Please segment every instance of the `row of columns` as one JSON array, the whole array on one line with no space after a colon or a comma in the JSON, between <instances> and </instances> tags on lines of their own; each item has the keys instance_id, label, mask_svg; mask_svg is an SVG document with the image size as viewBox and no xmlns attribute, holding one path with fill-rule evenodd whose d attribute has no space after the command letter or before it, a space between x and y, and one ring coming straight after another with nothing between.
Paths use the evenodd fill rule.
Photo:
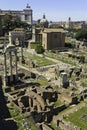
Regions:
<instances>
[{"instance_id":1,"label":"row of columns","mask_svg":"<svg viewBox=\"0 0 87 130\"><path fill-rule=\"evenodd\" d=\"M13 79L12 68L13 70L12 63L12 52L14 52L15 56L15 69L16 81L18 78L17 65L17 51L15 50L13 51L9 51L10 61L10 82L14 81L13 80ZM6 52L4 52L4 85L6 88L7 78L7 61Z\"/></svg>"},{"instance_id":2,"label":"row of columns","mask_svg":"<svg viewBox=\"0 0 87 130\"><path fill-rule=\"evenodd\" d=\"M9 53L10 61L10 82L14 81L13 80L12 67L13 69L12 64L12 54L14 51L15 57L15 79L18 80L18 76L17 67L17 52L16 47L15 45L13 49L9 48L13 46L13 39L15 39L17 37L17 33L15 32L11 32L13 31L9 32L9 47L7 48L5 48L4 57L4 85L6 88L7 78L7 59L6 54ZM18 33L19 37L20 36L22 36L23 35L22 40L23 39L21 42L21 50L22 62L23 60L23 46L22 42L25 38L23 37L25 37L23 34L21 35L22 34L20 33Z\"/></svg>"}]
</instances>

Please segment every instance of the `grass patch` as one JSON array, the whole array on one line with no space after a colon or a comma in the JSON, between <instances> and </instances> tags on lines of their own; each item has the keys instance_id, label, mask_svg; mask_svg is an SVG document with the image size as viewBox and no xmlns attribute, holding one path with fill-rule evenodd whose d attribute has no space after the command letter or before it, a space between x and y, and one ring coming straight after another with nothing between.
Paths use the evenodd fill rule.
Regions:
<instances>
[{"instance_id":1,"label":"grass patch","mask_svg":"<svg viewBox=\"0 0 87 130\"><path fill-rule=\"evenodd\" d=\"M72 113L74 114L70 114L68 117L64 118L67 120L65 121L70 121L71 122L75 125L82 128L82 130L87 130L87 122L84 121L84 119L83 121L81 117L85 114L87 114L87 107L82 107L84 108L77 110L79 111Z\"/></svg>"},{"instance_id":2,"label":"grass patch","mask_svg":"<svg viewBox=\"0 0 87 130\"><path fill-rule=\"evenodd\" d=\"M52 123L51 125L54 130L60 130L60 128L54 124Z\"/></svg>"},{"instance_id":3,"label":"grass patch","mask_svg":"<svg viewBox=\"0 0 87 130\"><path fill-rule=\"evenodd\" d=\"M44 66L51 65L55 63L51 61L46 59L47 58L36 56L35 56L31 58L33 58L33 60L35 60L37 65L41 67Z\"/></svg>"},{"instance_id":4,"label":"grass patch","mask_svg":"<svg viewBox=\"0 0 87 130\"><path fill-rule=\"evenodd\" d=\"M27 55L26 59L29 60L30 59L34 61L35 63L36 64L40 67L44 66L51 65L55 64L53 61L49 60L44 57L42 57L30 54L31 55Z\"/></svg>"},{"instance_id":5,"label":"grass patch","mask_svg":"<svg viewBox=\"0 0 87 130\"><path fill-rule=\"evenodd\" d=\"M55 59L60 61L71 65L76 66L78 65L76 60L74 59L73 61L73 59L68 57L65 55L59 53L57 54L50 52L46 54L48 57Z\"/></svg>"},{"instance_id":6,"label":"grass patch","mask_svg":"<svg viewBox=\"0 0 87 130\"><path fill-rule=\"evenodd\" d=\"M37 45L41 44L39 43L31 43L30 46L31 49L36 49Z\"/></svg>"},{"instance_id":7,"label":"grass patch","mask_svg":"<svg viewBox=\"0 0 87 130\"><path fill-rule=\"evenodd\" d=\"M37 82L41 85L39 86L43 86L44 87L49 85L48 81L45 79L39 79Z\"/></svg>"},{"instance_id":8,"label":"grass patch","mask_svg":"<svg viewBox=\"0 0 87 130\"><path fill-rule=\"evenodd\" d=\"M55 105L56 107L62 105L63 103L59 100L58 99L55 103Z\"/></svg>"}]
</instances>

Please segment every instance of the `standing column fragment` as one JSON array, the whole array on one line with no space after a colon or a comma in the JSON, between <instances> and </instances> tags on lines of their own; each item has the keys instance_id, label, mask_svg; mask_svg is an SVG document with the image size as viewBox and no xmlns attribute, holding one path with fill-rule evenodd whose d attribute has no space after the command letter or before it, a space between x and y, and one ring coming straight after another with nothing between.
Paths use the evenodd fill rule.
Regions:
<instances>
[{"instance_id":1,"label":"standing column fragment","mask_svg":"<svg viewBox=\"0 0 87 130\"><path fill-rule=\"evenodd\" d=\"M17 65L17 50L15 50L15 66L16 76L16 80L18 80L18 76Z\"/></svg>"},{"instance_id":2,"label":"standing column fragment","mask_svg":"<svg viewBox=\"0 0 87 130\"><path fill-rule=\"evenodd\" d=\"M10 82L14 81L13 80L12 69L12 56L11 52L9 52L10 58Z\"/></svg>"},{"instance_id":3,"label":"standing column fragment","mask_svg":"<svg viewBox=\"0 0 87 130\"><path fill-rule=\"evenodd\" d=\"M6 87L7 79L7 72L6 59L6 54L4 52L4 87Z\"/></svg>"}]
</instances>

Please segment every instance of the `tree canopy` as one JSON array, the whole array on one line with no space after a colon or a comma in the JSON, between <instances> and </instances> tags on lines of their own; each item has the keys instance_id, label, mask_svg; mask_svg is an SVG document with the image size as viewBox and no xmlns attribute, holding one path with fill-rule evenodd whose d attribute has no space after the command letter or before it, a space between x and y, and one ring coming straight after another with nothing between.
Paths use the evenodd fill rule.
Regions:
<instances>
[{"instance_id":1,"label":"tree canopy","mask_svg":"<svg viewBox=\"0 0 87 130\"><path fill-rule=\"evenodd\" d=\"M21 21L17 18L13 20L11 16L12 15L5 15L5 17L4 18L0 20L0 34L2 35L3 34L4 36L5 33L10 31L16 28L23 28L27 30L30 30L31 27L32 26L26 23ZM2 27L2 28L1 29L1 27Z\"/></svg>"},{"instance_id":2,"label":"tree canopy","mask_svg":"<svg viewBox=\"0 0 87 130\"><path fill-rule=\"evenodd\" d=\"M75 36L77 40L87 40L87 31L85 30L79 30L76 34L76 36Z\"/></svg>"}]
</instances>

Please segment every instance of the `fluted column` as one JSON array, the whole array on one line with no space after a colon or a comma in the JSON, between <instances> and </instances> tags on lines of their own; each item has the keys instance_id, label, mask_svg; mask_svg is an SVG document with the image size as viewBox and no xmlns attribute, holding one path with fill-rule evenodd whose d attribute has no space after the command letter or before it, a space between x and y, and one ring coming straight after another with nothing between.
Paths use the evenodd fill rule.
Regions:
<instances>
[{"instance_id":1,"label":"fluted column","mask_svg":"<svg viewBox=\"0 0 87 130\"><path fill-rule=\"evenodd\" d=\"M12 44L12 32L9 32L9 44Z\"/></svg>"},{"instance_id":2,"label":"fluted column","mask_svg":"<svg viewBox=\"0 0 87 130\"><path fill-rule=\"evenodd\" d=\"M12 56L11 52L9 52L10 58L10 81L12 82L13 81L12 68Z\"/></svg>"},{"instance_id":3,"label":"fluted column","mask_svg":"<svg viewBox=\"0 0 87 130\"><path fill-rule=\"evenodd\" d=\"M18 80L18 76L17 65L17 50L15 50L15 70L16 76L16 80Z\"/></svg>"},{"instance_id":4,"label":"fluted column","mask_svg":"<svg viewBox=\"0 0 87 130\"><path fill-rule=\"evenodd\" d=\"M23 63L23 44L21 40L21 60Z\"/></svg>"},{"instance_id":5,"label":"fluted column","mask_svg":"<svg viewBox=\"0 0 87 130\"><path fill-rule=\"evenodd\" d=\"M6 87L7 79L7 72L6 59L6 54L4 52L4 87Z\"/></svg>"}]
</instances>

